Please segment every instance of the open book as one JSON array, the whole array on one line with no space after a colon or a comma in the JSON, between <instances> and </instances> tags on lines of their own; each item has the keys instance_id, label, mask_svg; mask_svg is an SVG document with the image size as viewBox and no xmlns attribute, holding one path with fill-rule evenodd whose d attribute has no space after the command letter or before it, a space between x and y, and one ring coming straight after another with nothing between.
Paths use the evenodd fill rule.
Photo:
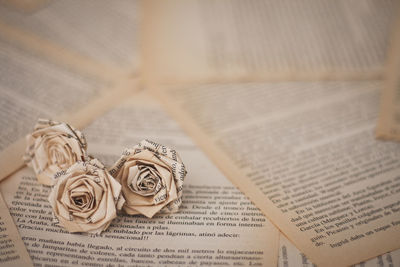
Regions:
<instances>
[{"instance_id":1,"label":"open book","mask_svg":"<svg viewBox=\"0 0 400 267\"><path fill-rule=\"evenodd\" d=\"M273 1L255 1L248 6L240 2L184 1L146 2L141 12L136 1L119 1L112 9L104 2L90 2L41 1L30 14L1 7L0 37L2 122L0 159L2 206L0 243L5 244L0 260L3 265L105 265L156 266L162 265L291 266L345 266L363 262L360 266L395 266L400 264L399 238L400 234L399 196L400 144L375 140L374 132L378 111L379 91L383 85L384 62L391 22L396 12L390 0L379 5L367 0L357 8L344 1L334 7L326 2L320 4ZM30 131L38 117L50 117L70 123L85 132L91 153L109 167L114 163L125 147L131 147L146 138L178 149L188 169L180 212L149 219L139 216L119 215L100 237L69 233L53 223L47 198L50 188L38 184L32 171L24 166L21 159L25 144L23 137ZM275 26L266 22L272 13L281 26L275 41L261 34L263 25ZM292 27L306 18L308 37L295 32ZM143 38L142 63L138 58L137 35ZM98 15L107 23L98 27ZM283 11L288 8L293 16L285 17ZM309 63L298 57L302 50ZM139 27L138 14L143 16L143 24ZM343 40L339 45L328 38ZM310 48L310 37L317 38ZM327 56L327 43L332 45ZM235 33L233 25L240 25Z\"/></svg>"}]
</instances>

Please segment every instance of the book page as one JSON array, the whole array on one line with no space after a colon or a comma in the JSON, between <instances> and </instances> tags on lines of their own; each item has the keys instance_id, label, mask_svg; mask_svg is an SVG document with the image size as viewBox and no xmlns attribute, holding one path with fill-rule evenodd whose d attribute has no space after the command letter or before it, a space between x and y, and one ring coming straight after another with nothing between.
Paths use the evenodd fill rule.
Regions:
<instances>
[{"instance_id":1,"label":"book page","mask_svg":"<svg viewBox=\"0 0 400 267\"><path fill-rule=\"evenodd\" d=\"M293 245L285 236L281 234L280 237L280 245L278 261L278 267L315 267L316 265L309 261L306 256ZM381 255L373 259L371 259L352 266L357 267L381 267L383 266L388 267L392 267L400 265L400 250L397 250Z\"/></svg>"},{"instance_id":2,"label":"book page","mask_svg":"<svg viewBox=\"0 0 400 267\"><path fill-rule=\"evenodd\" d=\"M0 264L3 266L34 266L30 258L28 253L15 225L2 196L0 193L0 210L2 211L0 215L0 246L1 250L0 257Z\"/></svg>"},{"instance_id":3,"label":"book page","mask_svg":"<svg viewBox=\"0 0 400 267\"><path fill-rule=\"evenodd\" d=\"M22 156L25 149L25 135L32 131L37 119L41 117L64 120L69 122L76 127L80 127L95 117L114 103L120 101L121 92L127 94L136 89L134 83L123 80L116 82L109 81L108 78L101 79L96 76L84 74L46 59L20 47L14 46L0 36L0 70L2 74L0 78L0 121L2 126L0 130L0 180L2 179L22 165ZM81 112L79 116L71 117L73 113L77 114Z\"/></svg>"},{"instance_id":4,"label":"book page","mask_svg":"<svg viewBox=\"0 0 400 267\"><path fill-rule=\"evenodd\" d=\"M85 56L100 64L107 65L128 73L136 72L139 66L138 43L138 36L139 6L138 1L122 0L113 1L111 6L107 0L92 1L88 0L78 1L72 1L59 0L55 1L49 1L30 13L23 12L4 6L0 6L0 16L2 22L11 25L28 32L33 33L39 37Z\"/></svg>"},{"instance_id":5,"label":"book page","mask_svg":"<svg viewBox=\"0 0 400 267\"><path fill-rule=\"evenodd\" d=\"M314 263L321 266L344 266L351 265L399 248L400 223L399 218L399 198L400 144L374 140L374 127L377 117L377 104L381 81L353 82L284 82L198 85L184 88L155 90L157 96L163 101L167 108L235 185L239 187L288 238Z\"/></svg>"},{"instance_id":6,"label":"book page","mask_svg":"<svg viewBox=\"0 0 400 267\"><path fill-rule=\"evenodd\" d=\"M32 12L42 7L46 4L52 0L0 0L0 4L8 7L11 8L18 10L18 11L27 13Z\"/></svg>"},{"instance_id":7,"label":"book page","mask_svg":"<svg viewBox=\"0 0 400 267\"><path fill-rule=\"evenodd\" d=\"M207 266L212 265L243 265L276 266L277 262L279 239L279 232L245 196L232 185L166 114L152 99L144 95L136 95L131 99L96 120L83 131L89 144L89 152L109 166L119 158L124 147L132 147L145 138L153 140L175 148L182 158L188 170L184 186L183 203L178 213L157 215L151 219L141 216L119 215L102 235L94 237L81 234L69 234L63 229L52 224L50 207L47 198L50 188L37 183L32 171L26 167L1 183L1 190L16 224L35 265L46 264L69 266L75 265L96 264L102 265L111 264L150 266L183 265Z\"/></svg>"},{"instance_id":8,"label":"book page","mask_svg":"<svg viewBox=\"0 0 400 267\"><path fill-rule=\"evenodd\" d=\"M397 11L398 17L396 26L394 29L390 48L388 58L388 63L386 69L385 81L381 95L380 111L376 134L378 138L395 140L400 141L400 79L399 75L400 71L400 5Z\"/></svg>"},{"instance_id":9,"label":"book page","mask_svg":"<svg viewBox=\"0 0 400 267\"><path fill-rule=\"evenodd\" d=\"M195 82L233 80L243 80L344 79L368 79L380 77L383 71L383 67L392 20L395 15L393 7L395 1L283 1L279 0L269 1L260 0L247 2L239 1L187 1L172 0L168 1L144 1L143 45L144 71L147 80L153 80L165 82Z\"/></svg>"}]
</instances>

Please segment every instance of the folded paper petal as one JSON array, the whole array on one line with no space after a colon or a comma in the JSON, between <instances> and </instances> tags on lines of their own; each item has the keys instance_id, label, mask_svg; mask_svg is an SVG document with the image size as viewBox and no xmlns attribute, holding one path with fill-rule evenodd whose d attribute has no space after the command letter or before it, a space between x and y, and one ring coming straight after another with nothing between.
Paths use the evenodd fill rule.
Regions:
<instances>
[{"instance_id":1,"label":"folded paper petal","mask_svg":"<svg viewBox=\"0 0 400 267\"><path fill-rule=\"evenodd\" d=\"M24 158L25 163L29 166L32 167L37 177L39 183L47 185L54 185L57 178L56 174L67 169L73 164L79 160L84 160L86 157L86 152L87 146L85 138L81 132L75 129L68 124L45 119L39 119L35 127L33 132L26 137L27 142L27 146Z\"/></svg>"}]
</instances>

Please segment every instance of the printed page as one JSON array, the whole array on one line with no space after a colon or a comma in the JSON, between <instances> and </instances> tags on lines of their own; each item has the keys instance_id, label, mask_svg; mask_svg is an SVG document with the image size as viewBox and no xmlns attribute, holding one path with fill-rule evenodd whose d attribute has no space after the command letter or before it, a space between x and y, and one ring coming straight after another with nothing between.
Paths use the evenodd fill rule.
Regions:
<instances>
[{"instance_id":1,"label":"printed page","mask_svg":"<svg viewBox=\"0 0 400 267\"><path fill-rule=\"evenodd\" d=\"M201 1L195 0L187 1L171 0L169 1L144 1L143 45L144 71L147 80L153 80L165 82L196 82L230 80L282 80L305 79L309 80L322 79L368 79L380 77L383 71L388 39L394 14L394 1L315 1L311 0L303 1L260 0L252 1Z\"/></svg>"},{"instance_id":2,"label":"printed page","mask_svg":"<svg viewBox=\"0 0 400 267\"><path fill-rule=\"evenodd\" d=\"M13 219L8 211L8 208L1 194L0 195L0 208L1 212L0 217L0 264L3 266L34 266L31 260L23 242L13 221Z\"/></svg>"},{"instance_id":3,"label":"printed page","mask_svg":"<svg viewBox=\"0 0 400 267\"><path fill-rule=\"evenodd\" d=\"M164 88L154 91L167 108L235 185L250 198L277 227L314 263L320 266L344 266L351 265L399 248L400 225L399 216L400 181L398 176L400 169L400 144L375 140L373 131L377 116L378 97L381 82L355 82L299 82L220 84L203 85L168 90Z\"/></svg>"},{"instance_id":4,"label":"printed page","mask_svg":"<svg viewBox=\"0 0 400 267\"><path fill-rule=\"evenodd\" d=\"M293 245L285 236L281 234L280 237L280 245L278 261L278 267L315 267L315 265L308 260L306 256ZM352 266L356 267L392 267L400 265L400 250L397 250L381 255L373 259L354 265Z\"/></svg>"},{"instance_id":5,"label":"printed page","mask_svg":"<svg viewBox=\"0 0 400 267\"><path fill-rule=\"evenodd\" d=\"M316 267L316 265L312 264L303 253L296 248L282 233L280 236L280 244L278 260L278 267Z\"/></svg>"},{"instance_id":6,"label":"printed page","mask_svg":"<svg viewBox=\"0 0 400 267\"><path fill-rule=\"evenodd\" d=\"M276 266L277 262L279 239L279 232L245 196L231 184L179 128L175 122L149 97L136 95L132 99L109 112L96 120L84 130L89 146L89 152L109 166L117 160L125 147L132 147L145 138L173 147L178 151L188 169L188 174L185 179L183 203L178 213L172 214L156 215L152 220L141 216L119 215L101 236L92 237L81 234L70 234L59 227L52 225L51 209L47 200L50 188L38 184L31 169L24 168L1 183L1 190L34 264L47 264L71 266L90 264L116 264L149 266L184 265L204 266L213 265L243 265Z\"/></svg>"},{"instance_id":7,"label":"printed page","mask_svg":"<svg viewBox=\"0 0 400 267\"><path fill-rule=\"evenodd\" d=\"M0 130L0 180L22 165L22 155L25 150L25 135L31 132L38 118L43 118L61 119L69 122L76 127L84 126L87 121L94 118L109 106L120 101L121 92L128 93L135 90L134 82L122 88L122 84L126 84L127 80L115 82L100 79L96 76L85 75L67 67L55 63L28 51L12 45L0 36L0 70L2 74L0 78L0 121L2 126ZM72 113L77 114L81 113L72 117Z\"/></svg>"},{"instance_id":8,"label":"printed page","mask_svg":"<svg viewBox=\"0 0 400 267\"><path fill-rule=\"evenodd\" d=\"M399 77L400 69L400 6L397 11L398 17L396 26L393 32L392 40L388 57L388 62L386 72L385 81L381 95L380 112L376 133L378 138L395 140L400 141L400 75Z\"/></svg>"},{"instance_id":9,"label":"printed page","mask_svg":"<svg viewBox=\"0 0 400 267\"><path fill-rule=\"evenodd\" d=\"M78 1L55 0L50 1L29 13L23 12L17 9L13 9L6 5L0 7L0 16L2 22L16 27L29 33L33 33L39 37L73 51L91 59L99 64L108 65L112 67L128 73L136 72L139 66L138 41L139 2L134 0L119 0L113 1L111 5L107 0L92 1L88 0Z\"/></svg>"}]
</instances>

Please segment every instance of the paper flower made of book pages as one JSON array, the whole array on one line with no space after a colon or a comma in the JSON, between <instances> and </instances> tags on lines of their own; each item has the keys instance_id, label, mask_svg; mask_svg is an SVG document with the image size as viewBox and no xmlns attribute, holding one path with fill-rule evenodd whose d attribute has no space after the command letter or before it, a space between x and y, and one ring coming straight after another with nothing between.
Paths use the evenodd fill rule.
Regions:
<instances>
[{"instance_id":1,"label":"paper flower made of book pages","mask_svg":"<svg viewBox=\"0 0 400 267\"><path fill-rule=\"evenodd\" d=\"M123 195L126 201L123 207L124 211L129 214L142 214L150 218L154 216L157 212L170 213L178 211L179 207L182 203L183 183L187 172L183 163L176 151L167 147L148 140L144 140L131 149L126 149L121 157L110 170L110 173L121 183Z\"/></svg>"},{"instance_id":2,"label":"paper flower made of book pages","mask_svg":"<svg viewBox=\"0 0 400 267\"><path fill-rule=\"evenodd\" d=\"M53 185L56 180L55 174L67 169L73 164L79 160L84 160L86 156L87 143L83 134L69 125L68 124L45 119L39 119L34 128L34 131L26 137L27 142L27 146L24 158L25 163L29 166L32 167L37 177L39 183L46 185Z\"/></svg>"},{"instance_id":3,"label":"paper flower made of book pages","mask_svg":"<svg viewBox=\"0 0 400 267\"><path fill-rule=\"evenodd\" d=\"M121 194L121 185L114 179L100 162L96 159L93 159L85 162L80 161L75 163L66 171L61 173L49 196L49 201L54 213L60 224L70 232L86 232L94 234L98 234L106 229L117 215L117 211L121 209L125 200Z\"/></svg>"}]
</instances>

